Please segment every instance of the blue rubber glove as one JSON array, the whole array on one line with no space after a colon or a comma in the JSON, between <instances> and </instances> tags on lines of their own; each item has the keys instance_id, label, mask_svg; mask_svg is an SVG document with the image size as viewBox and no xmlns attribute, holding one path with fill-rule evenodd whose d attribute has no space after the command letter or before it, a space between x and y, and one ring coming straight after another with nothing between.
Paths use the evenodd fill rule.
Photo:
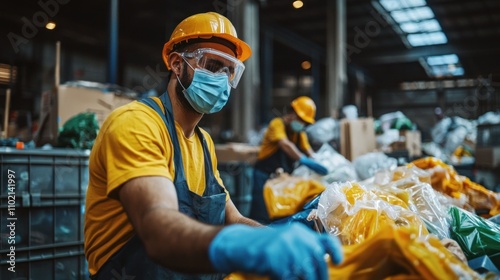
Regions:
<instances>
[{"instance_id":1,"label":"blue rubber glove","mask_svg":"<svg viewBox=\"0 0 500 280\"><path fill-rule=\"evenodd\" d=\"M335 264L341 263L343 256L342 248L338 239L327 234L319 234L299 223L288 225L278 225L274 227L261 227L257 228L239 224L226 227L218 233L209 246L209 258L216 271L224 273L243 272L269 276L273 279L289 279L328 280L327 264L325 260L325 254L329 254Z\"/></svg>"},{"instance_id":2,"label":"blue rubber glove","mask_svg":"<svg viewBox=\"0 0 500 280\"><path fill-rule=\"evenodd\" d=\"M328 171L326 167L314 160L305 156L303 156L299 159L299 163L300 163L306 166L317 173L321 175L327 175L328 173Z\"/></svg>"}]
</instances>

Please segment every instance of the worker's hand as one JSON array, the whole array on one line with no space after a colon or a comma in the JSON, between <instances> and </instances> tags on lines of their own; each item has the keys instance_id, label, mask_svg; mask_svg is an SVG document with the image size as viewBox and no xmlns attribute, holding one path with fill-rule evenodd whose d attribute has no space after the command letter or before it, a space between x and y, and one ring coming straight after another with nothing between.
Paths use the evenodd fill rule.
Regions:
<instances>
[{"instance_id":1,"label":"worker's hand","mask_svg":"<svg viewBox=\"0 0 500 280\"><path fill-rule=\"evenodd\" d=\"M228 226L221 230L211 243L209 249L209 257L215 269L219 272L227 273L236 272L243 272L269 276L273 279L305 279L312 280L319 279L324 280L328 279L328 272L325 257L328 253L335 264L339 263L343 260L342 246L336 237L332 237L327 234L319 234L298 223L290 225L280 225L272 227L262 227L256 228L241 224Z\"/></svg>"},{"instance_id":2,"label":"worker's hand","mask_svg":"<svg viewBox=\"0 0 500 280\"><path fill-rule=\"evenodd\" d=\"M317 173L321 175L326 175L329 173L328 172L327 168L313 159L309 158L305 156L303 156L299 159L299 163L300 163L306 166Z\"/></svg>"}]
</instances>

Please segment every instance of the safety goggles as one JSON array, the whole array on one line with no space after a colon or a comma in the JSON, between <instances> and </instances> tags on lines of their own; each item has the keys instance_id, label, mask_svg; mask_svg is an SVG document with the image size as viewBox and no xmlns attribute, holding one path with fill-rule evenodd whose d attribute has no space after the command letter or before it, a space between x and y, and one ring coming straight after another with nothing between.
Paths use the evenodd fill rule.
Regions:
<instances>
[{"instance_id":1,"label":"safety goggles","mask_svg":"<svg viewBox=\"0 0 500 280\"><path fill-rule=\"evenodd\" d=\"M228 77L229 83L231 87L236 88L239 81L245 68L244 64L239 60L223 52L208 48L203 48L195 50L194 52L185 52L180 54L185 58L195 59L196 63L195 65L199 68L205 69L213 73L225 73Z\"/></svg>"}]
</instances>

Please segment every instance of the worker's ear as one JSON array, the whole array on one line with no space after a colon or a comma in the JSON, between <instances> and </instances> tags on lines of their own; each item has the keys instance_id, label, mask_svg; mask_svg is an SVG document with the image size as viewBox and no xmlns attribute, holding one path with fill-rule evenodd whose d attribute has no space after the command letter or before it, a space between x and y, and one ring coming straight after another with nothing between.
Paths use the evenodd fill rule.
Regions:
<instances>
[{"instance_id":1,"label":"worker's ear","mask_svg":"<svg viewBox=\"0 0 500 280\"><path fill-rule=\"evenodd\" d=\"M169 59L169 63L171 67L172 72L179 76L181 72L182 58L180 54L176 52L172 52L171 54L170 52L168 59Z\"/></svg>"}]
</instances>

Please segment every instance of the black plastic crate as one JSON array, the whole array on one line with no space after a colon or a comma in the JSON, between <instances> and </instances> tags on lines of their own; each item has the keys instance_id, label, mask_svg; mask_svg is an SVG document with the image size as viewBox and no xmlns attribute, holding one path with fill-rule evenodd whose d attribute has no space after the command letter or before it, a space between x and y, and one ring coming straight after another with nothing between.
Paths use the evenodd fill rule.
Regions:
<instances>
[{"instance_id":1,"label":"black plastic crate","mask_svg":"<svg viewBox=\"0 0 500 280\"><path fill-rule=\"evenodd\" d=\"M78 203L85 195L88 183L88 159L90 150L57 149L47 150L36 149L30 150L18 150L4 147L0 149L0 180L2 187L0 191L0 205L4 207L8 205L9 199L9 189L6 185L9 181L9 174L14 175L14 188L15 198L15 205L27 207L59 204Z\"/></svg>"},{"instance_id":2,"label":"black plastic crate","mask_svg":"<svg viewBox=\"0 0 500 280\"><path fill-rule=\"evenodd\" d=\"M482 124L484 125L479 125L477 126L477 130L476 147L487 147L500 146L500 124Z\"/></svg>"},{"instance_id":3,"label":"black plastic crate","mask_svg":"<svg viewBox=\"0 0 500 280\"><path fill-rule=\"evenodd\" d=\"M80 205L59 206L47 207L29 207L31 208L20 207L15 209L15 220L9 220L9 210L5 208L0 209L0 234L1 238L0 253L5 253L10 247L12 242L15 242L15 248L36 248L40 246L44 246L57 244L79 242L83 241L84 204ZM12 221L15 225L14 235L12 234L8 226ZM14 241L9 240L14 239Z\"/></svg>"},{"instance_id":4,"label":"black plastic crate","mask_svg":"<svg viewBox=\"0 0 500 280\"><path fill-rule=\"evenodd\" d=\"M9 270L10 265L3 257L0 263L0 279L33 280L85 280L89 279L87 262L83 254L83 243L80 242L72 245L56 246L46 247L48 248L41 247L35 250L21 249L16 249L15 272Z\"/></svg>"},{"instance_id":5,"label":"black plastic crate","mask_svg":"<svg viewBox=\"0 0 500 280\"><path fill-rule=\"evenodd\" d=\"M5 257L0 257L0 279L88 279L87 266L83 251L83 231L85 198L88 182L88 159L90 152L86 150L60 149L44 150L39 149L27 150L19 150L8 148L0 148L0 182L2 187L0 191L0 255ZM10 266L7 257L11 250L11 246L15 246L15 273L8 270ZM8 228L13 222L15 229Z\"/></svg>"},{"instance_id":6,"label":"black plastic crate","mask_svg":"<svg viewBox=\"0 0 500 280\"><path fill-rule=\"evenodd\" d=\"M247 216L250 214L250 210L252 197L253 177L253 168L250 164L243 162L232 162L230 163L219 163L218 168L221 178L230 195L233 202L242 215Z\"/></svg>"}]
</instances>

